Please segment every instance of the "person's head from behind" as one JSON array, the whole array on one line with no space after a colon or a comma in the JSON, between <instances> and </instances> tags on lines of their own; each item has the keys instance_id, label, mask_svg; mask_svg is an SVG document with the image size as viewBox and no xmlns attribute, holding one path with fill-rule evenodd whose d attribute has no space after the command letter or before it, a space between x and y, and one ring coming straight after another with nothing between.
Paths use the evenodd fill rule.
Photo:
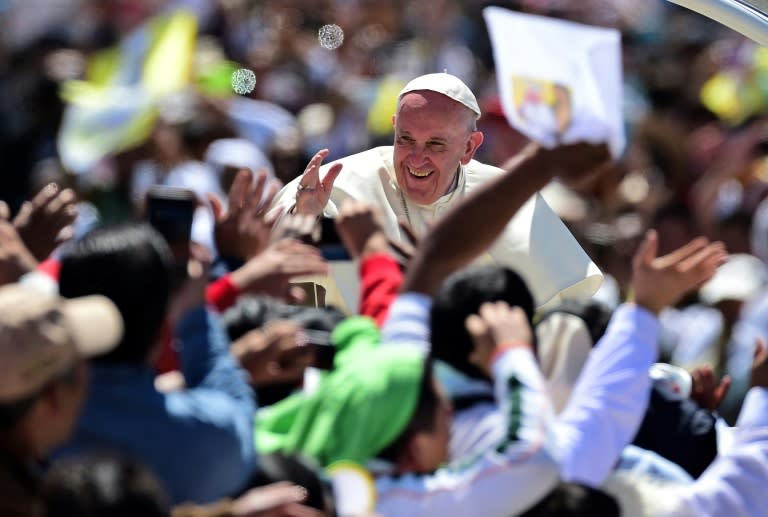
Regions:
<instances>
[{"instance_id":1,"label":"person's head from behind","mask_svg":"<svg viewBox=\"0 0 768 517\"><path fill-rule=\"evenodd\" d=\"M0 288L0 363L2 370L0 377L0 448L22 459L43 459L49 451L67 440L72 433L86 395L87 385L87 358L110 351L121 337L123 326L117 308L106 298L98 296L67 300L16 284L11 284Z\"/></svg>"},{"instance_id":2,"label":"person's head from behind","mask_svg":"<svg viewBox=\"0 0 768 517\"><path fill-rule=\"evenodd\" d=\"M561 482L545 497L533 507L523 513L518 517L558 517L562 516L575 517L590 517L594 516L607 517L618 517L622 514L619 505L613 497L598 489L578 484Z\"/></svg>"},{"instance_id":3,"label":"person's head from behind","mask_svg":"<svg viewBox=\"0 0 768 517\"><path fill-rule=\"evenodd\" d=\"M59 287L61 295L67 298L95 294L100 294L110 299L118 308L125 324L125 333L117 348L109 353L94 359L103 362L136 363L149 361L158 342L165 316L170 294L173 265L172 255L162 236L146 224L127 224L94 230L79 241L62 257Z\"/></svg>"},{"instance_id":4,"label":"person's head from behind","mask_svg":"<svg viewBox=\"0 0 768 517\"><path fill-rule=\"evenodd\" d=\"M345 358L343 364L327 376L316 392L309 396L296 395L269 408L266 419L260 417L257 427L259 445L281 443L274 449L292 453L301 453L313 458L326 467L342 460L364 465L374 457L389 461L396 472L430 472L447 460L451 417L450 403L437 385L432 372L431 361L425 359L422 351L403 346L399 347L374 347ZM288 430L283 425L287 418L294 423Z\"/></svg>"},{"instance_id":5,"label":"person's head from behind","mask_svg":"<svg viewBox=\"0 0 768 517\"><path fill-rule=\"evenodd\" d=\"M467 165L483 141L483 134L476 129L476 122L481 113L478 104L470 89L459 79L447 73L422 75L407 84L398 96L397 113L393 115L394 133L394 153L393 160L397 183L405 195L413 202L424 205L432 204L454 187L460 165Z\"/></svg>"},{"instance_id":6,"label":"person's head from behind","mask_svg":"<svg viewBox=\"0 0 768 517\"><path fill-rule=\"evenodd\" d=\"M476 378L486 378L485 374L468 360L474 349L474 343L465 326L466 319L473 314L477 314L481 306L487 302L503 301L512 306L520 307L525 313L530 324L534 311L534 302L525 282L519 275L510 269L494 265L473 267L460 271L450 276L445 282L434 299L430 317L432 352L435 358L443 361L459 371Z\"/></svg>"},{"instance_id":7,"label":"person's head from behind","mask_svg":"<svg viewBox=\"0 0 768 517\"><path fill-rule=\"evenodd\" d=\"M80 457L73 457L57 461L46 474L42 490L47 517L165 517L170 515L168 499L156 477L145 467L136 461L117 454L103 452Z\"/></svg>"},{"instance_id":8,"label":"person's head from behind","mask_svg":"<svg viewBox=\"0 0 768 517\"><path fill-rule=\"evenodd\" d=\"M405 429L380 452L375 456L393 463L397 471L403 473L409 472L422 473L432 472L448 460L450 437L450 424L452 416L452 409L449 399L442 389L432 371L432 362L428 360L424 365L424 372L420 382L416 407Z\"/></svg>"},{"instance_id":9,"label":"person's head from behind","mask_svg":"<svg viewBox=\"0 0 768 517\"><path fill-rule=\"evenodd\" d=\"M651 517L673 515L686 515L688 509L679 496L691 486L679 482L666 480L655 477L641 471L623 470L613 470L601 486L601 490L612 497L618 505L621 517Z\"/></svg>"},{"instance_id":10,"label":"person's head from behind","mask_svg":"<svg viewBox=\"0 0 768 517\"><path fill-rule=\"evenodd\" d=\"M308 457L296 454L273 453L259 456L259 470L251 485L258 487L288 481L306 490L306 497L301 504L321 511L325 515L334 515L334 496L331 484L324 478L321 468L315 461Z\"/></svg>"}]
</instances>

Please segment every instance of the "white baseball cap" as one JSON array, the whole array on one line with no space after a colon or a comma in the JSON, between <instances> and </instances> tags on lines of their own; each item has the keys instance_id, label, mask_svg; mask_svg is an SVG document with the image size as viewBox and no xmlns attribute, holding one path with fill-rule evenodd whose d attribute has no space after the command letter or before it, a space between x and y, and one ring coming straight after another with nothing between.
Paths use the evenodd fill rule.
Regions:
<instances>
[{"instance_id":1,"label":"white baseball cap","mask_svg":"<svg viewBox=\"0 0 768 517\"><path fill-rule=\"evenodd\" d=\"M720 266L714 276L700 289L699 294L702 301L709 305L713 305L724 300L747 301L759 292L768 282L768 267L757 257L747 254L735 254L730 256L726 262Z\"/></svg>"},{"instance_id":2,"label":"white baseball cap","mask_svg":"<svg viewBox=\"0 0 768 517\"><path fill-rule=\"evenodd\" d=\"M274 176L274 170L272 164L265 154L255 145L247 140L239 138L226 138L215 140L209 145L204 158L205 162L215 167L221 168L225 167L246 168L250 169L254 174L258 171L262 169L266 170L270 178Z\"/></svg>"},{"instance_id":3,"label":"white baseball cap","mask_svg":"<svg viewBox=\"0 0 768 517\"><path fill-rule=\"evenodd\" d=\"M457 77L447 73L433 73L420 76L412 80L402 89L398 95L398 102L407 93L415 91L433 91L446 96L453 100L462 104L475 113L478 119L481 115L481 111L479 105L475 96L466 84Z\"/></svg>"}]
</instances>

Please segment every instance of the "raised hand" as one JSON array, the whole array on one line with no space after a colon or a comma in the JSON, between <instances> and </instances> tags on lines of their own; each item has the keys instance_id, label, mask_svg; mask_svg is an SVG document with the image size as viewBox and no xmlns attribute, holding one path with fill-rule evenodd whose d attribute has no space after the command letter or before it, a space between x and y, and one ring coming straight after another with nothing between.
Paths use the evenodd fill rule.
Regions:
<instances>
[{"instance_id":1,"label":"raised hand","mask_svg":"<svg viewBox=\"0 0 768 517\"><path fill-rule=\"evenodd\" d=\"M0 219L0 285L15 282L23 275L35 269L37 262L21 240L16 230L11 223L4 219Z\"/></svg>"},{"instance_id":2,"label":"raised hand","mask_svg":"<svg viewBox=\"0 0 768 517\"><path fill-rule=\"evenodd\" d=\"M729 376L724 376L718 384L711 366L702 366L691 371L692 387L690 398L696 402L701 407L711 411L715 411L719 408L731 385L731 380Z\"/></svg>"},{"instance_id":3,"label":"raised hand","mask_svg":"<svg viewBox=\"0 0 768 517\"><path fill-rule=\"evenodd\" d=\"M580 185L588 182L609 169L613 164L608 147L605 143L597 144L585 142L579 142L570 144L564 144L548 149L533 143L528 145L519 153L507 161L501 168L508 170L514 170L520 163L531 160L540 172L550 177L557 177L567 185L575 188Z\"/></svg>"},{"instance_id":4,"label":"raised hand","mask_svg":"<svg viewBox=\"0 0 768 517\"><path fill-rule=\"evenodd\" d=\"M633 277L632 284L636 303L655 313L659 313L663 308L675 304L688 292L696 289L713 276L718 267L726 261L728 255L724 245L720 242L710 243L703 237L697 238L678 249L662 257L656 257L658 246L658 236L654 230L649 230L633 259Z\"/></svg>"},{"instance_id":5,"label":"raised hand","mask_svg":"<svg viewBox=\"0 0 768 517\"><path fill-rule=\"evenodd\" d=\"M335 224L338 234L347 250L354 259L380 252L387 252L389 248L389 241L384 231L380 213L374 206L360 201L348 200L341 205Z\"/></svg>"},{"instance_id":6,"label":"raised hand","mask_svg":"<svg viewBox=\"0 0 768 517\"><path fill-rule=\"evenodd\" d=\"M342 163L336 163L330 168L322 179L320 177L320 169L323 160L327 157L329 153L328 149L323 149L315 154L307 166L299 181L296 194L296 213L317 216L321 215L330 198L334 181L341 171L342 167Z\"/></svg>"},{"instance_id":7,"label":"raised hand","mask_svg":"<svg viewBox=\"0 0 768 517\"><path fill-rule=\"evenodd\" d=\"M313 245L318 243L320 239L320 228L317 217L304 214L288 213L279 219L276 227L274 227L271 237L271 242L277 242L284 239L293 239L308 244Z\"/></svg>"},{"instance_id":8,"label":"raised hand","mask_svg":"<svg viewBox=\"0 0 768 517\"><path fill-rule=\"evenodd\" d=\"M252 258L243 266L231 273L231 281L243 293L265 294L290 301L295 301L295 295L290 288L290 281L297 277L308 275L323 275L328 273L328 265L317 248L294 240L285 239L271 244L260 254Z\"/></svg>"},{"instance_id":9,"label":"raised hand","mask_svg":"<svg viewBox=\"0 0 768 517\"><path fill-rule=\"evenodd\" d=\"M270 323L262 329L252 330L241 337L232 344L231 352L241 365L250 375L251 383L257 386L266 386L278 383L294 382L302 379L305 369L314 362L314 353L312 348L305 346L307 340L300 325L290 320L281 320Z\"/></svg>"},{"instance_id":10,"label":"raised hand","mask_svg":"<svg viewBox=\"0 0 768 517\"><path fill-rule=\"evenodd\" d=\"M74 234L73 224L77 216L77 199L75 193L70 189L61 190L58 185L51 183L39 191L31 201L25 201L12 223L27 248L38 261L45 260L62 243L72 238Z\"/></svg>"},{"instance_id":11,"label":"raised hand","mask_svg":"<svg viewBox=\"0 0 768 517\"><path fill-rule=\"evenodd\" d=\"M213 503L206 505L187 503L175 506L170 513L171 517L214 516L247 517L322 517L323 513L302 503L307 497L306 489L288 482L280 482L253 488L226 504L220 503Z\"/></svg>"},{"instance_id":12,"label":"raised hand","mask_svg":"<svg viewBox=\"0 0 768 517\"><path fill-rule=\"evenodd\" d=\"M267 186L268 174L264 171L257 172L255 184L251 171L242 168L234 179L228 194L228 206L225 212L220 200L212 193L208 195L215 220L214 232L216 245L220 255L247 260L263 251L268 245L273 224L279 214L266 215L273 199L279 188L277 182L272 182Z\"/></svg>"},{"instance_id":13,"label":"raised hand","mask_svg":"<svg viewBox=\"0 0 768 517\"><path fill-rule=\"evenodd\" d=\"M526 348L532 350L532 331L525 312L518 307L511 307L505 302L499 301L493 303L487 302L480 307L479 314L469 316L465 323L466 328L473 340L475 348L469 358L470 362L479 368L490 377L491 364L493 356L496 351L514 347Z\"/></svg>"},{"instance_id":14,"label":"raised hand","mask_svg":"<svg viewBox=\"0 0 768 517\"><path fill-rule=\"evenodd\" d=\"M757 387L768 388L768 348L763 340L757 339L756 348L751 371L750 384L751 387Z\"/></svg>"},{"instance_id":15,"label":"raised hand","mask_svg":"<svg viewBox=\"0 0 768 517\"><path fill-rule=\"evenodd\" d=\"M573 187L586 182L608 170L611 164L611 157L607 144L595 144L584 142L566 144L544 151L544 158L554 175L560 178L566 184Z\"/></svg>"},{"instance_id":16,"label":"raised hand","mask_svg":"<svg viewBox=\"0 0 768 517\"><path fill-rule=\"evenodd\" d=\"M311 507L301 504L307 495L306 489L287 482L282 482L251 489L233 501L230 512L233 517L322 517L323 513Z\"/></svg>"},{"instance_id":17,"label":"raised hand","mask_svg":"<svg viewBox=\"0 0 768 517\"><path fill-rule=\"evenodd\" d=\"M405 240L397 240L389 237L389 244L392 250L401 256L404 264L408 265L414 256L421 240L407 221L403 219L399 219L398 224L404 237L405 235Z\"/></svg>"}]
</instances>

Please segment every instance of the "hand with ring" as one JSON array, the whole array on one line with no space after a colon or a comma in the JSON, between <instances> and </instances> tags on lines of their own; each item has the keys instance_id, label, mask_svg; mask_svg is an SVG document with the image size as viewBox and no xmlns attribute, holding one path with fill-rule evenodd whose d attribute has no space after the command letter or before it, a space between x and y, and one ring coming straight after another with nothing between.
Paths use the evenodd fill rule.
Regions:
<instances>
[{"instance_id":1,"label":"hand with ring","mask_svg":"<svg viewBox=\"0 0 768 517\"><path fill-rule=\"evenodd\" d=\"M342 170L342 163L336 163L332 165L321 180L320 175L320 168L323 160L327 157L329 153L328 149L324 149L317 152L310 161L299 181L296 194L296 213L317 216L321 215L330 197L334 181Z\"/></svg>"}]
</instances>

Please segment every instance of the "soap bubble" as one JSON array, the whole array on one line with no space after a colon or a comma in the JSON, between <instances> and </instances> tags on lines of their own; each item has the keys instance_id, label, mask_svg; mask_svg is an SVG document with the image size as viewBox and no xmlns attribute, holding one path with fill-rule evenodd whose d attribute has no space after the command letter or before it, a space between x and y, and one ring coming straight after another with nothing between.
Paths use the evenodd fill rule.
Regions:
<instances>
[{"instance_id":1,"label":"soap bubble","mask_svg":"<svg viewBox=\"0 0 768 517\"><path fill-rule=\"evenodd\" d=\"M256 77L253 71L246 69L239 69L232 73L231 83L233 90L238 94L242 95L251 93L255 87L256 83Z\"/></svg>"},{"instance_id":2,"label":"soap bubble","mask_svg":"<svg viewBox=\"0 0 768 517\"><path fill-rule=\"evenodd\" d=\"M320 28L318 34L318 38L321 46L326 49L333 50L341 46L344 40L344 32L340 26L333 24L325 25Z\"/></svg>"}]
</instances>

